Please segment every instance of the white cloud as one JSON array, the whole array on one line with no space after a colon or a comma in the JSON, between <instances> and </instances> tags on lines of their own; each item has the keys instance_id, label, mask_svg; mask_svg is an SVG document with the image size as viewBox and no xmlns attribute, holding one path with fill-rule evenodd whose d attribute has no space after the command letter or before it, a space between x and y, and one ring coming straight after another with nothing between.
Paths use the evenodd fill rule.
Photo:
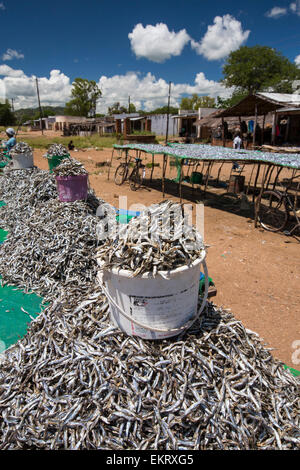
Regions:
<instances>
[{"instance_id":1,"label":"white cloud","mask_svg":"<svg viewBox=\"0 0 300 470\"><path fill-rule=\"evenodd\" d=\"M266 12L265 16L276 19L288 14L289 10L293 13L298 14L296 15L300 16L300 0L296 0L290 4L288 8L275 6L270 10Z\"/></svg>"},{"instance_id":2,"label":"white cloud","mask_svg":"<svg viewBox=\"0 0 300 470\"><path fill-rule=\"evenodd\" d=\"M105 113L108 107L117 102L124 106L128 106L128 96L130 96L131 103L134 103L137 109L143 109L149 111L159 107L167 105L169 85L169 83L161 78L156 78L153 74L149 73L143 76L139 73L133 72L129 72L124 75L115 75L111 77L102 76L99 81L98 84L102 92L102 97L99 101L97 112ZM181 98L186 95L190 95L194 93L215 97L220 96L225 97L229 97L232 91L226 88L221 84L212 80L208 80L202 72L197 74L193 84L183 83L172 84L170 105L175 107L179 106Z\"/></svg>"},{"instance_id":3,"label":"white cloud","mask_svg":"<svg viewBox=\"0 0 300 470\"><path fill-rule=\"evenodd\" d=\"M265 16L269 17L270 18L274 18L276 19L287 14L287 8L273 7L270 11L266 12Z\"/></svg>"},{"instance_id":4,"label":"white cloud","mask_svg":"<svg viewBox=\"0 0 300 470\"><path fill-rule=\"evenodd\" d=\"M4 61L6 61L16 59L23 59L24 57L24 55L20 53L19 53L15 50L11 49L7 49L6 53L3 54L2 59Z\"/></svg>"},{"instance_id":5,"label":"white cloud","mask_svg":"<svg viewBox=\"0 0 300 470\"><path fill-rule=\"evenodd\" d=\"M179 56L187 43L189 42L190 38L185 29L181 30L177 33L169 30L167 25L163 23L159 23L154 26L149 24L145 27L140 23L134 27L132 32L128 34L129 40L130 38L131 47L137 58L146 58L154 62L161 63L173 56Z\"/></svg>"},{"instance_id":6,"label":"white cloud","mask_svg":"<svg viewBox=\"0 0 300 470\"><path fill-rule=\"evenodd\" d=\"M38 107L35 76L28 76L21 70L16 70L4 64L0 66L0 76L5 77L0 79L0 99L10 98L14 98L14 104L16 109L21 108L34 107ZM51 105L63 105L69 100L71 92L71 79L58 70L52 70L49 77L39 77L39 89L41 102L42 106Z\"/></svg>"},{"instance_id":7,"label":"white cloud","mask_svg":"<svg viewBox=\"0 0 300 470\"><path fill-rule=\"evenodd\" d=\"M0 5L0 10L5 10L5 6L3 2L1 2Z\"/></svg>"},{"instance_id":8,"label":"white cloud","mask_svg":"<svg viewBox=\"0 0 300 470\"><path fill-rule=\"evenodd\" d=\"M191 41L192 48L200 55L202 55L209 60L218 60L228 56L229 53L236 50L248 39L250 32L249 30L243 31L241 23L229 14L222 17L218 16L214 17L214 24L209 26L206 33L200 42Z\"/></svg>"},{"instance_id":9,"label":"white cloud","mask_svg":"<svg viewBox=\"0 0 300 470\"><path fill-rule=\"evenodd\" d=\"M300 16L300 0L296 0L296 1L290 4L290 7L291 11L295 13L299 16Z\"/></svg>"},{"instance_id":10,"label":"white cloud","mask_svg":"<svg viewBox=\"0 0 300 470\"><path fill-rule=\"evenodd\" d=\"M99 77L98 85L102 92L102 98L98 101L97 112L106 113L109 106L119 101L122 106L128 106L128 96L138 109L152 110L159 107L167 105L169 85L167 81L150 73L144 74L137 72L128 72L124 75L104 76ZM15 109L38 106L35 77L26 75L23 71L14 69L4 63L0 68L0 99L14 98ZM72 84L70 78L58 70L51 70L49 77L38 77L41 102L42 106L51 105L63 105L70 100ZM202 71L196 75L193 83L172 83L171 92L171 106L179 106L181 97L195 93L201 95L208 95L212 97L221 96L225 98L229 97L232 91L216 81L207 79Z\"/></svg>"},{"instance_id":11,"label":"white cloud","mask_svg":"<svg viewBox=\"0 0 300 470\"><path fill-rule=\"evenodd\" d=\"M300 55L298 55L295 59L296 66L297 65L300 69Z\"/></svg>"},{"instance_id":12,"label":"white cloud","mask_svg":"<svg viewBox=\"0 0 300 470\"><path fill-rule=\"evenodd\" d=\"M26 77L26 76L22 70L18 70L14 69L9 66L5 64L1 65L0 66L0 76L13 77Z\"/></svg>"}]
</instances>

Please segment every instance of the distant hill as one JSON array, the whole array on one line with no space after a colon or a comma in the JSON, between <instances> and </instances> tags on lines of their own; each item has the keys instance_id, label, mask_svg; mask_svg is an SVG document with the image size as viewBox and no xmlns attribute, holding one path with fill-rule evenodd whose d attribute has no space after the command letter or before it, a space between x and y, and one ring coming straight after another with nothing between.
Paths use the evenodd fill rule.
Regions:
<instances>
[{"instance_id":1,"label":"distant hill","mask_svg":"<svg viewBox=\"0 0 300 470\"><path fill-rule=\"evenodd\" d=\"M25 108L23 109L19 109L14 112L17 121L18 123L21 119L21 123L25 122L29 120L39 119L40 117L40 113L39 108ZM57 115L64 115L65 113L65 108L60 106L53 107L51 106L44 106L46 107L42 107L43 117L45 117Z\"/></svg>"}]
</instances>

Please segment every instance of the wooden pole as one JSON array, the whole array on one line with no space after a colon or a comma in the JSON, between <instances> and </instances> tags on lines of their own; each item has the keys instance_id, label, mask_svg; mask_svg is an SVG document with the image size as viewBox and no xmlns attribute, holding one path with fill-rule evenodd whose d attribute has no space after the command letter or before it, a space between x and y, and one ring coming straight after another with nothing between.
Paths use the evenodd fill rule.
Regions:
<instances>
[{"instance_id":1,"label":"wooden pole","mask_svg":"<svg viewBox=\"0 0 300 470\"><path fill-rule=\"evenodd\" d=\"M298 200L298 195L300 187L300 182L298 182L295 194L294 205L294 209L296 212Z\"/></svg>"},{"instance_id":2,"label":"wooden pole","mask_svg":"<svg viewBox=\"0 0 300 470\"><path fill-rule=\"evenodd\" d=\"M274 181L273 186L273 190L275 190L279 176L284 167L279 167L277 173L277 174Z\"/></svg>"},{"instance_id":3,"label":"wooden pole","mask_svg":"<svg viewBox=\"0 0 300 470\"><path fill-rule=\"evenodd\" d=\"M204 197L206 194L207 188L210 174L213 164L213 162L209 162L208 165L206 177L206 179L204 191Z\"/></svg>"},{"instance_id":4,"label":"wooden pole","mask_svg":"<svg viewBox=\"0 0 300 470\"><path fill-rule=\"evenodd\" d=\"M276 132L277 116L276 111L274 111L273 120L272 133L271 144L274 145L275 145L276 139Z\"/></svg>"},{"instance_id":5,"label":"wooden pole","mask_svg":"<svg viewBox=\"0 0 300 470\"><path fill-rule=\"evenodd\" d=\"M270 165L264 166L264 171L263 175L261 188L259 193L259 197L258 200L260 205L260 201L264 188L265 182L266 180L271 167L272 167L272 164L268 164ZM258 207L256 203L255 208L256 208L255 213L255 217L254 224L255 222L255 227L257 227L258 215L259 209L259 205Z\"/></svg>"},{"instance_id":6,"label":"wooden pole","mask_svg":"<svg viewBox=\"0 0 300 470\"><path fill-rule=\"evenodd\" d=\"M39 107L40 113L40 125L42 132L42 136L43 134L43 125L42 116L43 118L42 110L40 102L40 98L39 91L38 80L36 76L36 84L38 100Z\"/></svg>"},{"instance_id":7,"label":"wooden pole","mask_svg":"<svg viewBox=\"0 0 300 470\"><path fill-rule=\"evenodd\" d=\"M222 135L223 147L225 147L225 134L224 123L224 119L222 116Z\"/></svg>"},{"instance_id":8,"label":"wooden pole","mask_svg":"<svg viewBox=\"0 0 300 470\"><path fill-rule=\"evenodd\" d=\"M165 155L163 157L163 171L162 186L163 198L165 198L165 179L166 169L168 157L169 156Z\"/></svg>"},{"instance_id":9,"label":"wooden pole","mask_svg":"<svg viewBox=\"0 0 300 470\"><path fill-rule=\"evenodd\" d=\"M110 177L110 169L112 165L113 158L114 152L114 148L112 151L112 154L109 168L108 169L108 179L107 177L108 181Z\"/></svg>"},{"instance_id":10,"label":"wooden pole","mask_svg":"<svg viewBox=\"0 0 300 470\"><path fill-rule=\"evenodd\" d=\"M180 205L182 202L182 169L184 161L184 159L181 159L180 166L180 174L179 187L180 201Z\"/></svg>"},{"instance_id":11,"label":"wooden pole","mask_svg":"<svg viewBox=\"0 0 300 470\"><path fill-rule=\"evenodd\" d=\"M273 165L271 170L269 176L266 186L265 190L266 189L267 190L269 186L273 172L276 167L274 166L276 165Z\"/></svg>"},{"instance_id":12,"label":"wooden pole","mask_svg":"<svg viewBox=\"0 0 300 470\"><path fill-rule=\"evenodd\" d=\"M255 166L254 164L252 167L252 168L250 177L248 185L246 192L246 196L247 196L249 192L250 186L252 179L253 174Z\"/></svg>"},{"instance_id":13,"label":"wooden pole","mask_svg":"<svg viewBox=\"0 0 300 470\"><path fill-rule=\"evenodd\" d=\"M224 162L222 162L218 171L217 179L217 183L219 183L220 175L220 173L224 164Z\"/></svg>"},{"instance_id":14,"label":"wooden pole","mask_svg":"<svg viewBox=\"0 0 300 470\"><path fill-rule=\"evenodd\" d=\"M151 173L150 180L152 183L154 168L154 154L152 154L152 164Z\"/></svg>"},{"instance_id":15,"label":"wooden pole","mask_svg":"<svg viewBox=\"0 0 300 470\"><path fill-rule=\"evenodd\" d=\"M169 82L169 87L168 100L167 117L167 122L166 135L165 144L167 144L168 140L169 124L169 115L170 103L171 87L171 82Z\"/></svg>"},{"instance_id":16,"label":"wooden pole","mask_svg":"<svg viewBox=\"0 0 300 470\"><path fill-rule=\"evenodd\" d=\"M256 194L256 190L257 184L258 179L261 167L261 165L259 162L258 166L255 180L254 184L253 195L253 202L254 204Z\"/></svg>"},{"instance_id":17,"label":"wooden pole","mask_svg":"<svg viewBox=\"0 0 300 470\"><path fill-rule=\"evenodd\" d=\"M288 142L289 136L290 124L290 120L291 120L290 116L288 116L287 121L286 131L285 136L285 142Z\"/></svg>"},{"instance_id":18,"label":"wooden pole","mask_svg":"<svg viewBox=\"0 0 300 470\"><path fill-rule=\"evenodd\" d=\"M265 123L266 115L264 114L263 120L262 135L262 145L264 145L264 139Z\"/></svg>"},{"instance_id":19,"label":"wooden pole","mask_svg":"<svg viewBox=\"0 0 300 470\"><path fill-rule=\"evenodd\" d=\"M253 137L253 149L254 149L256 141L256 134L257 118L257 103L255 103L255 120L254 124Z\"/></svg>"}]
</instances>

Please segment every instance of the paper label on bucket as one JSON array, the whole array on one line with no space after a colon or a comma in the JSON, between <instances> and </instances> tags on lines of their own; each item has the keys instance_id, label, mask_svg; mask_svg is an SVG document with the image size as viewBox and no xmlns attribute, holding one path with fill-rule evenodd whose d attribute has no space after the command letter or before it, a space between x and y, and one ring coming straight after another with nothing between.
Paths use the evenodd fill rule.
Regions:
<instances>
[{"instance_id":1,"label":"paper label on bucket","mask_svg":"<svg viewBox=\"0 0 300 470\"><path fill-rule=\"evenodd\" d=\"M152 297L131 296L131 312L134 312L133 317L140 322L153 327L165 329L170 328L179 328L195 315L197 306L194 295L189 296L189 292L191 293L196 289L194 284L189 287L189 288L175 294ZM137 334L146 331L134 324L134 329ZM187 301L187 296L190 299ZM138 331L140 328L141 332Z\"/></svg>"}]
</instances>

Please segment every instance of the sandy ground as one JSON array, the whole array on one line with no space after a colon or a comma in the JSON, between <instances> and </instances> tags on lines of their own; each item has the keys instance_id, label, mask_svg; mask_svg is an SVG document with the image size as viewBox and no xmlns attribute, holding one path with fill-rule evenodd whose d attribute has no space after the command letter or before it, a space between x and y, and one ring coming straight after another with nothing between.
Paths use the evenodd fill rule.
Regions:
<instances>
[{"instance_id":1,"label":"sandy ground","mask_svg":"<svg viewBox=\"0 0 300 470\"><path fill-rule=\"evenodd\" d=\"M295 369L300 369L300 364L295 363L296 352L296 341L300 342L300 318L299 314L300 298L299 282L300 278L300 245L297 240L281 234L271 233L254 227L252 210L240 210L240 204L228 206L217 204L215 194L225 193L225 189L209 187L205 197L196 189L192 198L189 193L185 192L183 202L191 204L195 210L197 200L205 200L204 219L204 240L209 246L207 258L209 273L217 287L217 297L212 300L218 305L231 310L237 319L241 320L246 327L258 333L265 341L268 347L274 348L273 355ZM119 207L119 196L127 196L127 209L136 210L135 204L149 205L162 200L161 186L157 179L157 187L144 187L135 192L131 191L127 182L121 186L115 185L113 176L120 159L116 151L108 180L109 166L99 166L111 161L112 149L71 152L72 156L82 162L89 173L90 184L98 196L116 207ZM42 169L48 169L47 160L42 157L44 150L34 150L35 164ZM177 186L173 184L166 184L166 198L179 202ZM228 179L231 167L225 164L220 176L220 180ZM155 161L160 163L160 167L155 169L154 178L160 178L162 161L159 156ZM176 169L168 166L167 178L176 178ZM250 168L245 168L246 182L250 174ZM146 156L143 163L151 163L151 156ZM219 166L214 169L213 174L217 175ZM147 169L146 177L150 175L151 170ZM248 200L253 201L251 195Z\"/></svg>"}]
</instances>

